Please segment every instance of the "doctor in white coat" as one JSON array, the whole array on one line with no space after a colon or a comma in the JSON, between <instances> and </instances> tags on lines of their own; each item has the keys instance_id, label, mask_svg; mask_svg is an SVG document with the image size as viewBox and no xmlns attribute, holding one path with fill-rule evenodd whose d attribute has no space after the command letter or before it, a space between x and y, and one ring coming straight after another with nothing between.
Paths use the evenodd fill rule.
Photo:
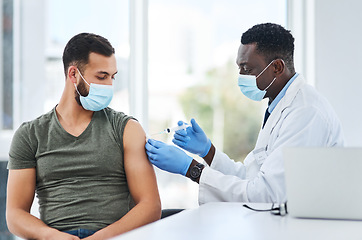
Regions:
<instances>
[{"instance_id":1,"label":"doctor in white coat","mask_svg":"<svg viewBox=\"0 0 362 240\"><path fill-rule=\"evenodd\" d=\"M294 46L294 39L290 32L279 25L270 23L254 25L243 34L236 61L240 71L238 82L241 92L252 100L259 101L265 98L269 98L268 107L254 150L249 153L243 163L233 161L224 153L217 150L194 119L191 120L191 126L184 130L177 131L174 136L173 143L182 148L203 158L207 165L198 162L179 148L152 139L148 140L145 147L150 161L158 167L169 172L181 174L199 183L199 203L227 201L228 202L263 202L282 203L287 201L284 175L283 148L299 146L316 146L331 147L343 145L343 136L340 123L330 104L312 87L306 84L302 76L295 72L293 60ZM244 127L241 122L240 128ZM180 120L179 125L183 124Z\"/></svg>"}]
</instances>

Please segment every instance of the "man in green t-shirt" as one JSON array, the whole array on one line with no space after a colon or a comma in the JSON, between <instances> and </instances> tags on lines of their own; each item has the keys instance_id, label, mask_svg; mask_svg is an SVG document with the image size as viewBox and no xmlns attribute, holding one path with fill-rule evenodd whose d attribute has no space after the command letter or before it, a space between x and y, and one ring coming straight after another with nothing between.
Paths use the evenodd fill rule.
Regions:
<instances>
[{"instance_id":1,"label":"man in green t-shirt","mask_svg":"<svg viewBox=\"0 0 362 240\"><path fill-rule=\"evenodd\" d=\"M108 40L95 34L84 33L74 36L66 45L63 55L63 62L66 79L63 94L58 104L49 112L32 121L23 123L14 135L9 154L9 172L7 196L7 223L10 231L17 236L27 239L107 239L159 219L161 214L161 207L156 180L153 168L147 159L144 147L146 137L141 125L133 118L108 107L113 95L113 82L117 69L114 50ZM30 210L35 194L39 200L40 220L30 214Z\"/></svg>"}]
</instances>

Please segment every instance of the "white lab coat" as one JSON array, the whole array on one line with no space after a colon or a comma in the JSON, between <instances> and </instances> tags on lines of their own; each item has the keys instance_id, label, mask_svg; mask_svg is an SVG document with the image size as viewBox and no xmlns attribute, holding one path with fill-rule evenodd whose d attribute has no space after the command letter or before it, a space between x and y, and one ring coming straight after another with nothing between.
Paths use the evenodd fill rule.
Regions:
<instances>
[{"instance_id":1,"label":"white lab coat","mask_svg":"<svg viewBox=\"0 0 362 240\"><path fill-rule=\"evenodd\" d=\"M263 129L261 129L254 150L248 154L243 164L232 160L225 154L216 149L214 158L210 167L205 167L201 175L199 183L199 204L203 204L209 202L266 202L281 203L287 201L284 174L284 165L282 151L283 147L302 146L321 146L330 147L343 145L343 136L340 122L332 108L325 98L320 95L314 88L306 84L303 78L299 75L288 88L284 96L277 105L269 117Z\"/></svg>"}]
</instances>

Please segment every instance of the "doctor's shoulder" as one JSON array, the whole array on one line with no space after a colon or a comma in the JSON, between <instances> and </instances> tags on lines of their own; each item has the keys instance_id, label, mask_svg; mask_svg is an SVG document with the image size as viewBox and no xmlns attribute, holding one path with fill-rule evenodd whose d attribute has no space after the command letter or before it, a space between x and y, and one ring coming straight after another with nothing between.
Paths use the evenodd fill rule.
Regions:
<instances>
[{"instance_id":1,"label":"doctor's shoulder","mask_svg":"<svg viewBox=\"0 0 362 240\"><path fill-rule=\"evenodd\" d=\"M343 133L340 121L336 113L327 98L313 87L307 84L305 84L300 90L297 94L293 102L293 107L292 108L302 121L300 121L304 124L312 124L319 125L322 129L323 127L326 131L330 131L330 135L334 135L340 140L336 141L340 144L343 144Z\"/></svg>"},{"instance_id":2,"label":"doctor's shoulder","mask_svg":"<svg viewBox=\"0 0 362 240\"><path fill-rule=\"evenodd\" d=\"M337 117L337 116L333 108L326 97L324 96L312 86L308 84L304 84L301 88L296 95L295 100L294 98L293 105L297 108L299 108L312 111L319 112L327 118L334 117L332 118Z\"/></svg>"}]
</instances>

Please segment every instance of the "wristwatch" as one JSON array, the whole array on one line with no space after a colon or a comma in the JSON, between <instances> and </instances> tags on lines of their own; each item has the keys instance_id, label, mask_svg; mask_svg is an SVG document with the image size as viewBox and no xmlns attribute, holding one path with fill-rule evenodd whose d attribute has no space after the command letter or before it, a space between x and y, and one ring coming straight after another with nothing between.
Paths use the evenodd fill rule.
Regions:
<instances>
[{"instance_id":1,"label":"wristwatch","mask_svg":"<svg viewBox=\"0 0 362 240\"><path fill-rule=\"evenodd\" d=\"M190 171L190 176L191 180L192 180L196 182L199 178L201 175L202 171L204 167L204 165L200 163L198 163L192 167Z\"/></svg>"}]
</instances>

